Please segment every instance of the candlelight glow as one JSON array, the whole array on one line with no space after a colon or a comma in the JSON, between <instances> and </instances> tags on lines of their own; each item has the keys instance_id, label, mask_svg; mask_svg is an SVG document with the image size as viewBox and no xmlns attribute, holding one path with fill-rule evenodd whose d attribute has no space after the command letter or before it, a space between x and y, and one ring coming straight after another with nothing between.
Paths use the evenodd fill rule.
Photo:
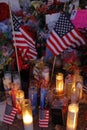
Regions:
<instances>
[{"instance_id":1,"label":"candlelight glow","mask_svg":"<svg viewBox=\"0 0 87 130\"><path fill-rule=\"evenodd\" d=\"M68 108L68 112L67 121L67 129L65 130L76 130L77 124L78 114L79 108L77 104L70 104Z\"/></svg>"},{"instance_id":2,"label":"candlelight glow","mask_svg":"<svg viewBox=\"0 0 87 130\"><path fill-rule=\"evenodd\" d=\"M17 118L21 119L22 117L22 103L24 99L24 91L22 90L17 90L16 95L16 104L15 102L16 105L17 111L18 109L17 114Z\"/></svg>"},{"instance_id":3,"label":"candlelight glow","mask_svg":"<svg viewBox=\"0 0 87 130\"><path fill-rule=\"evenodd\" d=\"M24 114L23 119L24 123L27 124L31 124L33 121L32 115L29 114L27 110Z\"/></svg>"},{"instance_id":4,"label":"candlelight glow","mask_svg":"<svg viewBox=\"0 0 87 130\"><path fill-rule=\"evenodd\" d=\"M64 74L60 73L56 75L56 90L58 93L60 95L64 93L64 89L63 80L63 75Z\"/></svg>"},{"instance_id":5,"label":"candlelight glow","mask_svg":"<svg viewBox=\"0 0 87 130\"><path fill-rule=\"evenodd\" d=\"M29 99L24 99L22 103L22 114L24 126L24 130L33 130L33 119L32 110L31 103Z\"/></svg>"}]
</instances>

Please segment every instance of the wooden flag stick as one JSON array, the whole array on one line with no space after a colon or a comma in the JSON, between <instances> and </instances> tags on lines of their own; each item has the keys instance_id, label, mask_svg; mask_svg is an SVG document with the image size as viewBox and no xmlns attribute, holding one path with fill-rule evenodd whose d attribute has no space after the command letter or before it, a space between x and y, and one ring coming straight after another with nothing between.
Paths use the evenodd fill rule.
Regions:
<instances>
[{"instance_id":1,"label":"wooden flag stick","mask_svg":"<svg viewBox=\"0 0 87 130\"><path fill-rule=\"evenodd\" d=\"M51 77L51 82L52 80L53 74L55 65L56 59L56 55L54 58L53 64Z\"/></svg>"},{"instance_id":2,"label":"wooden flag stick","mask_svg":"<svg viewBox=\"0 0 87 130\"><path fill-rule=\"evenodd\" d=\"M10 16L11 20L12 30L14 37L14 43L16 43L16 41L14 33L14 27L12 18L11 5L9 1L9 8ZM20 69L19 67L18 56L18 55L16 46L14 46L16 55L17 66L19 75L20 80L20 84L21 82Z\"/></svg>"}]
</instances>

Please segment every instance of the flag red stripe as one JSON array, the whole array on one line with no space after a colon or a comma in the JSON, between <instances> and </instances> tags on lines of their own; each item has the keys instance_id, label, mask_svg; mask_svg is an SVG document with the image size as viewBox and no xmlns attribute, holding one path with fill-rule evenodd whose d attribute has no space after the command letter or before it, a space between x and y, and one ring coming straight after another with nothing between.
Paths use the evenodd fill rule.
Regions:
<instances>
[{"instance_id":1,"label":"flag red stripe","mask_svg":"<svg viewBox=\"0 0 87 130\"><path fill-rule=\"evenodd\" d=\"M7 121L3 121L3 123L12 124L14 122Z\"/></svg>"},{"instance_id":2,"label":"flag red stripe","mask_svg":"<svg viewBox=\"0 0 87 130\"><path fill-rule=\"evenodd\" d=\"M39 123L44 123L42 122L46 123L45 122L47 123L49 120L50 119L45 120L47 119L39 119Z\"/></svg>"},{"instance_id":3,"label":"flag red stripe","mask_svg":"<svg viewBox=\"0 0 87 130\"><path fill-rule=\"evenodd\" d=\"M42 111L42 115L40 112L41 115L39 115L39 127L43 127L44 128L48 127L49 123L49 111L47 110L40 110ZM43 116L43 112L45 112L44 118Z\"/></svg>"},{"instance_id":4,"label":"flag red stripe","mask_svg":"<svg viewBox=\"0 0 87 130\"><path fill-rule=\"evenodd\" d=\"M74 44L76 46L80 46L81 42L75 35L72 31L71 34L73 38Z\"/></svg>"},{"instance_id":5,"label":"flag red stripe","mask_svg":"<svg viewBox=\"0 0 87 130\"><path fill-rule=\"evenodd\" d=\"M67 47L71 46L75 47L74 42L71 40L70 35L69 37L67 32L66 36L63 37L63 38L65 42L66 45L67 43Z\"/></svg>"},{"instance_id":6,"label":"flag red stripe","mask_svg":"<svg viewBox=\"0 0 87 130\"><path fill-rule=\"evenodd\" d=\"M47 42L47 46L52 50L53 50L56 55L57 52L60 53L60 51L58 47L57 48L57 44L54 38L55 37L51 37L55 34L52 33L50 38L48 38Z\"/></svg>"},{"instance_id":7,"label":"flag red stripe","mask_svg":"<svg viewBox=\"0 0 87 130\"><path fill-rule=\"evenodd\" d=\"M51 39L53 39L53 45L54 45L56 50L59 52L61 52L62 49L59 43L58 38L59 38L56 34L54 30L52 31L52 35Z\"/></svg>"},{"instance_id":8,"label":"flag red stripe","mask_svg":"<svg viewBox=\"0 0 87 130\"><path fill-rule=\"evenodd\" d=\"M26 40L30 42L35 45L35 43L33 39L32 39L30 35L29 37L29 33L28 35L24 30L23 27L20 27L20 30L24 36Z\"/></svg>"},{"instance_id":9,"label":"flag red stripe","mask_svg":"<svg viewBox=\"0 0 87 130\"><path fill-rule=\"evenodd\" d=\"M14 116L6 115L5 113L4 118L5 119L13 120L14 118Z\"/></svg>"},{"instance_id":10,"label":"flag red stripe","mask_svg":"<svg viewBox=\"0 0 87 130\"><path fill-rule=\"evenodd\" d=\"M25 46L26 43L26 46L29 46L31 48L35 48L35 45L31 43L28 41L26 41L26 40L20 31L18 34L18 32L14 32L14 38L13 36L14 44L15 46L18 42L18 44L22 44L23 42ZM20 45L20 46L21 46L22 45ZM15 42L16 42L16 43L15 43Z\"/></svg>"},{"instance_id":11,"label":"flag red stripe","mask_svg":"<svg viewBox=\"0 0 87 130\"><path fill-rule=\"evenodd\" d=\"M49 126L47 125L39 125L39 127L47 128Z\"/></svg>"},{"instance_id":12,"label":"flag red stripe","mask_svg":"<svg viewBox=\"0 0 87 130\"><path fill-rule=\"evenodd\" d=\"M66 46L63 42L63 40L61 40L59 36L56 34L55 33L57 44L57 48L59 45L59 50L60 52L66 48Z\"/></svg>"}]
</instances>

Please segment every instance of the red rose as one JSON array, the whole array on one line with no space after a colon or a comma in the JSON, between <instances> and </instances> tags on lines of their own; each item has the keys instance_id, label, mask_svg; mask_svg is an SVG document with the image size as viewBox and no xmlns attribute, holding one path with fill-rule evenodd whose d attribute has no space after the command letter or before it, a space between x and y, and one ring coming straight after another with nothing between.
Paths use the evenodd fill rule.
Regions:
<instances>
[{"instance_id":1,"label":"red rose","mask_svg":"<svg viewBox=\"0 0 87 130\"><path fill-rule=\"evenodd\" d=\"M0 22L7 19L7 17L8 19L10 15L9 11L9 7L8 4L7 4L3 2L1 3L0 4Z\"/></svg>"}]
</instances>

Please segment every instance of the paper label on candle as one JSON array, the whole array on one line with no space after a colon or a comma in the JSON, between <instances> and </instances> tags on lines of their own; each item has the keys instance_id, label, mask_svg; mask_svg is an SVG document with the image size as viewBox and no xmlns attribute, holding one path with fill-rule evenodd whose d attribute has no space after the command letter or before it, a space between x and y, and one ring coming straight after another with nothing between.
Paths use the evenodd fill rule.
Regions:
<instances>
[{"instance_id":1,"label":"paper label on candle","mask_svg":"<svg viewBox=\"0 0 87 130\"><path fill-rule=\"evenodd\" d=\"M76 128L77 124L77 113L69 112L68 113L67 126L69 128Z\"/></svg>"},{"instance_id":2,"label":"paper label on candle","mask_svg":"<svg viewBox=\"0 0 87 130\"><path fill-rule=\"evenodd\" d=\"M40 99L40 104L41 108L44 108L46 104L45 105L45 101L47 93L47 89L46 88L42 88L41 86L41 92L40 96L41 94Z\"/></svg>"},{"instance_id":3,"label":"paper label on candle","mask_svg":"<svg viewBox=\"0 0 87 130\"><path fill-rule=\"evenodd\" d=\"M68 112L69 118L69 120L73 121L74 119L75 114L70 112Z\"/></svg>"},{"instance_id":4,"label":"paper label on candle","mask_svg":"<svg viewBox=\"0 0 87 130\"><path fill-rule=\"evenodd\" d=\"M21 109L21 104L24 98L24 94L22 97L16 97L16 107L18 111L18 114L22 113L22 109L21 111L22 107Z\"/></svg>"},{"instance_id":5,"label":"paper label on candle","mask_svg":"<svg viewBox=\"0 0 87 130\"><path fill-rule=\"evenodd\" d=\"M29 124L24 124L24 130L33 130L33 124L29 125L31 124L27 125Z\"/></svg>"},{"instance_id":6,"label":"paper label on candle","mask_svg":"<svg viewBox=\"0 0 87 130\"><path fill-rule=\"evenodd\" d=\"M29 90L29 98L31 102L33 111L33 115L34 114L36 113L37 103L37 89L35 87L31 87Z\"/></svg>"},{"instance_id":7,"label":"paper label on candle","mask_svg":"<svg viewBox=\"0 0 87 130\"><path fill-rule=\"evenodd\" d=\"M48 84L49 80L49 68L46 66L45 66L42 72L42 79L45 80Z\"/></svg>"}]
</instances>

